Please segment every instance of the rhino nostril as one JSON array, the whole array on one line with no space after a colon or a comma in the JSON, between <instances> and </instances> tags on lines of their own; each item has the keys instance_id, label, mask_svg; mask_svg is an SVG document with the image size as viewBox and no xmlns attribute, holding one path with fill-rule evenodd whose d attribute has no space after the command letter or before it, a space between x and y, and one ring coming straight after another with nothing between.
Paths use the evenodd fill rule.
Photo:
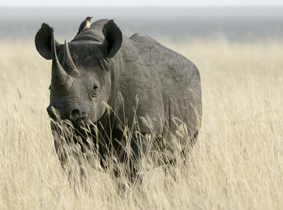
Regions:
<instances>
[{"instance_id":1,"label":"rhino nostril","mask_svg":"<svg viewBox=\"0 0 283 210\"><path fill-rule=\"evenodd\" d=\"M60 118L60 114L54 107L49 105L46 110L47 110L47 112L50 118L51 118L55 121L59 120Z\"/></svg>"},{"instance_id":2,"label":"rhino nostril","mask_svg":"<svg viewBox=\"0 0 283 210\"><path fill-rule=\"evenodd\" d=\"M75 109L73 110L72 110L70 114L70 118L72 121L76 121L76 120L80 119L81 115L81 113L80 109Z\"/></svg>"}]
</instances>

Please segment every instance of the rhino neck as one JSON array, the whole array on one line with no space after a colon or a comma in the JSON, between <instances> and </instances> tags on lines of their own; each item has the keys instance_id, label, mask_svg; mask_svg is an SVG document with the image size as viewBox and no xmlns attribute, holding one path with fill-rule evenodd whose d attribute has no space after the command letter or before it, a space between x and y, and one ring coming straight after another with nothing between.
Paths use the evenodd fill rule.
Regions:
<instances>
[{"instance_id":1,"label":"rhino neck","mask_svg":"<svg viewBox=\"0 0 283 210\"><path fill-rule=\"evenodd\" d=\"M98 35L89 31L84 31L86 32L83 32L77 35L72 41L73 42L78 42L76 41L83 42L97 42L102 43L103 41L102 37L98 36L96 36Z\"/></svg>"}]
</instances>

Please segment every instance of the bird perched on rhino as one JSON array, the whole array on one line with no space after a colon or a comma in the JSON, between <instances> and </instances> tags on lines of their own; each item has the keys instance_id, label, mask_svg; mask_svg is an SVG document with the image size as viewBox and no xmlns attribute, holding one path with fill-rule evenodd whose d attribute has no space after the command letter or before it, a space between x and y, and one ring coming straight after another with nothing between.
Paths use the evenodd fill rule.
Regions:
<instances>
[{"instance_id":1,"label":"bird perched on rhino","mask_svg":"<svg viewBox=\"0 0 283 210\"><path fill-rule=\"evenodd\" d=\"M82 32L90 28L91 22L91 18L93 17L88 17L90 16L86 17L86 19L80 24L77 35Z\"/></svg>"}]
</instances>

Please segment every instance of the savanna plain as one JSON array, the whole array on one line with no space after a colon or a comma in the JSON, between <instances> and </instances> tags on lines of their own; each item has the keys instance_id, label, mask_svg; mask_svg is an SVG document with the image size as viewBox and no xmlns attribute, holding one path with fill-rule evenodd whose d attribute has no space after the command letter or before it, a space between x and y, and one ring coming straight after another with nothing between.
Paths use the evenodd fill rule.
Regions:
<instances>
[{"instance_id":1,"label":"savanna plain","mask_svg":"<svg viewBox=\"0 0 283 210\"><path fill-rule=\"evenodd\" d=\"M231 42L224 38L198 39L176 42L160 39L161 43L185 56L195 63L200 71L202 81L203 109L202 126L198 140L186 160L186 164L181 163L174 167L175 178L158 168L145 172L143 182L125 189L120 193L113 175L89 168L88 190L74 190L59 162L54 147L46 108L49 103L49 89L51 70L51 62L45 60L37 53L32 40L5 40L0 42L0 143L0 209L258 209L281 209L283 205L283 90L283 39L258 40L250 42Z\"/></svg>"}]
</instances>

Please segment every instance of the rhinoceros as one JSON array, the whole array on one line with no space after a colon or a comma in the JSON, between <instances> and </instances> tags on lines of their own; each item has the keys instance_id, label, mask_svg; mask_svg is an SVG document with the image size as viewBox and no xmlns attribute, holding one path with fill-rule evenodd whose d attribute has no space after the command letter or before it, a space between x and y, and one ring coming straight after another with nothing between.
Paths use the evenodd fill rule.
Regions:
<instances>
[{"instance_id":1,"label":"rhinoceros","mask_svg":"<svg viewBox=\"0 0 283 210\"><path fill-rule=\"evenodd\" d=\"M79 34L70 42L60 44L55 40L53 29L44 22L35 37L36 49L42 57L52 61L52 69L50 91L50 104L46 109L51 119L51 128L54 138L56 150L63 165L66 161L66 141L61 136L60 123L65 122L67 136L72 137L71 141L67 141L67 147L76 144L82 153L86 153L86 148L93 152L88 154L98 154L101 165L105 168L107 164L107 158L111 157L118 163L125 163L130 165L130 176L135 177L138 170L138 166L142 157L148 157L154 154L160 154L158 164L173 161L175 156L190 148L196 140L201 126L202 104L200 73L196 66L189 60L183 56L167 48L148 36L136 33L129 38L122 33L113 20L102 19L93 23L89 29Z\"/></svg>"}]
</instances>

